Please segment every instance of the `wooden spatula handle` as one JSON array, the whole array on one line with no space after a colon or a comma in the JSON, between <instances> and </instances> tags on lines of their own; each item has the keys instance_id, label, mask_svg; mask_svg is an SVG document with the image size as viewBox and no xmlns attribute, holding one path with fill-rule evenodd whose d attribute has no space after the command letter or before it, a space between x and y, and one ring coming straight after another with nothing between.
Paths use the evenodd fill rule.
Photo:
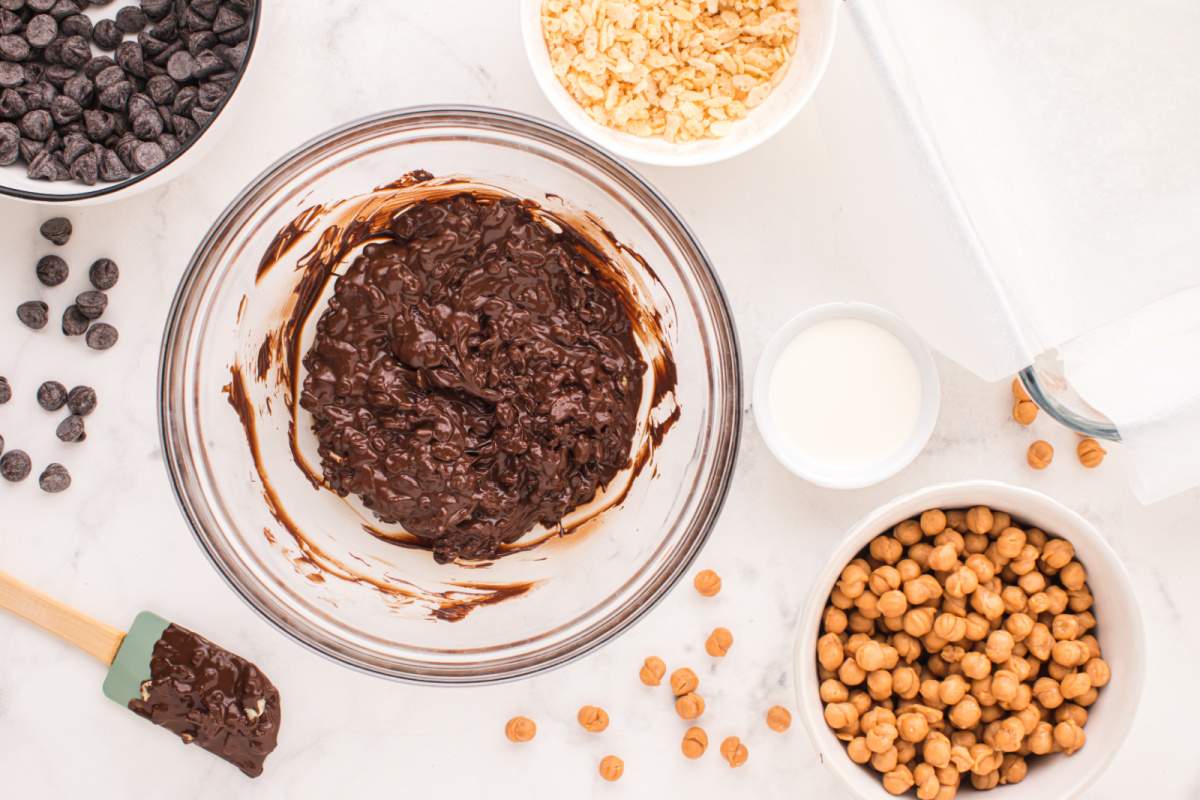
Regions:
<instances>
[{"instance_id":1,"label":"wooden spatula handle","mask_svg":"<svg viewBox=\"0 0 1200 800\"><path fill-rule=\"evenodd\" d=\"M0 607L9 611L51 632L95 657L106 665L111 665L125 636L124 632L92 618L60 602L0 571Z\"/></svg>"}]
</instances>

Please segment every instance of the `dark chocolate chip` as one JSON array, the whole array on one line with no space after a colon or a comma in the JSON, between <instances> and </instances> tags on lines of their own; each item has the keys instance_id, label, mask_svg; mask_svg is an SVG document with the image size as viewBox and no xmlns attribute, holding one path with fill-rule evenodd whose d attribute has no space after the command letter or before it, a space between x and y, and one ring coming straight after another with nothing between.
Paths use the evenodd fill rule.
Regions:
<instances>
[{"instance_id":1,"label":"dark chocolate chip","mask_svg":"<svg viewBox=\"0 0 1200 800\"><path fill-rule=\"evenodd\" d=\"M112 259L102 258L95 261L89 269L89 280L96 289L103 291L109 290L115 286L119 278L119 267Z\"/></svg>"},{"instance_id":2,"label":"dark chocolate chip","mask_svg":"<svg viewBox=\"0 0 1200 800\"><path fill-rule=\"evenodd\" d=\"M228 31L219 34L218 38L221 43L228 45L236 45L248 41L250 33L250 25L247 23Z\"/></svg>"},{"instance_id":3,"label":"dark chocolate chip","mask_svg":"<svg viewBox=\"0 0 1200 800\"><path fill-rule=\"evenodd\" d=\"M157 104L168 105L173 101L179 88L177 83L168 75L157 75L149 79L146 84L146 90L151 99Z\"/></svg>"},{"instance_id":4,"label":"dark chocolate chip","mask_svg":"<svg viewBox=\"0 0 1200 800\"><path fill-rule=\"evenodd\" d=\"M123 69L122 69L114 63L101 71L94 77L95 86L100 89L104 89L117 84L126 80L126 76Z\"/></svg>"},{"instance_id":5,"label":"dark chocolate chip","mask_svg":"<svg viewBox=\"0 0 1200 800\"><path fill-rule=\"evenodd\" d=\"M50 463L43 471L39 477L39 485L42 490L48 493L59 493L69 488L71 484L71 477L67 470L61 463Z\"/></svg>"},{"instance_id":6,"label":"dark chocolate chip","mask_svg":"<svg viewBox=\"0 0 1200 800\"><path fill-rule=\"evenodd\" d=\"M89 290L79 294L76 299L75 305L83 316L90 320L98 319L103 313L106 308L108 302L107 297L102 291L94 290Z\"/></svg>"},{"instance_id":7,"label":"dark chocolate chip","mask_svg":"<svg viewBox=\"0 0 1200 800\"><path fill-rule=\"evenodd\" d=\"M158 142L163 149L168 158L172 157L182 150L182 144L176 136L169 133L165 133L158 138Z\"/></svg>"},{"instance_id":8,"label":"dark chocolate chip","mask_svg":"<svg viewBox=\"0 0 1200 800\"><path fill-rule=\"evenodd\" d=\"M0 376L0 405L7 403L11 399L12 393L11 387L7 379L7 378Z\"/></svg>"},{"instance_id":9,"label":"dark chocolate chip","mask_svg":"<svg viewBox=\"0 0 1200 800\"><path fill-rule=\"evenodd\" d=\"M188 51L196 56L219 45L219 41L216 35L211 31L197 31L187 34L186 39L186 46Z\"/></svg>"},{"instance_id":10,"label":"dark chocolate chip","mask_svg":"<svg viewBox=\"0 0 1200 800\"><path fill-rule=\"evenodd\" d=\"M125 33L132 34L136 34L146 27L149 21L145 12L140 8L136 6L125 6L119 10L115 16L115 21L118 28Z\"/></svg>"},{"instance_id":11,"label":"dark chocolate chip","mask_svg":"<svg viewBox=\"0 0 1200 800\"><path fill-rule=\"evenodd\" d=\"M179 33L178 22L175 16L169 16L148 28L146 32L153 37L164 42L168 42L173 41L179 37Z\"/></svg>"},{"instance_id":12,"label":"dark chocolate chip","mask_svg":"<svg viewBox=\"0 0 1200 800\"><path fill-rule=\"evenodd\" d=\"M85 425L82 417L77 415L72 414L63 420L56 428L56 434L57 438L64 442L79 442L86 439L86 434Z\"/></svg>"},{"instance_id":13,"label":"dark chocolate chip","mask_svg":"<svg viewBox=\"0 0 1200 800\"><path fill-rule=\"evenodd\" d=\"M130 97L134 92L135 87L130 81L124 80L101 89L99 97L100 106L112 111L120 111L124 109Z\"/></svg>"},{"instance_id":14,"label":"dark chocolate chip","mask_svg":"<svg viewBox=\"0 0 1200 800\"><path fill-rule=\"evenodd\" d=\"M63 88L63 93L81 106L86 106L90 103L94 96L94 83L84 74L77 74L66 81Z\"/></svg>"},{"instance_id":15,"label":"dark chocolate chip","mask_svg":"<svg viewBox=\"0 0 1200 800\"><path fill-rule=\"evenodd\" d=\"M128 73L137 77L146 77L142 45L135 41L124 41L117 48L115 57L117 64Z\"/></svg>"},{"instance_id":16,"label":"dark chocolate chip","mask_svg":"<svg viewBox=\"0 0 1200 800\"><path fill-rule=\"evenodd\" d=\"M216 114L198 105L191 110L191 118L202 128L207 126Z\"/></svg>"},{"instance_id":17,"label":"dark chocolate chip","mask_svg":"<svg viewBox=\"0 0 1200 800\"><path fill-rule=\"evenodd\" d=\"M104 55L95 56L84 66L83 71L85 76L94 81L99 74L105 69L115 64L115 62L110 56Z\"/></svg>"},{"instance_id":18,"label":"dark chocolate chip","mask_svg":"<svg viewBox=\"0 0 1200 800\"><path fill-rule=\"evenodd\" d=\"M82 112L82 108L78 102L64 94L56 97L52 102L50 110L50 114L54 122L60 126L64 126L80 118Z\"/></svg>"},{"instance_id":19,"label":"dark chocolate chip","mask_svg":"<svg viewBox=\"0 0 1200 800\"><path fill-rule=\"evenodd\" d=\"M68 392L65 386L57 381L46 381L39 386L36 392L37 403L46 411L56 411L62 408L67 402Z\"/></svg>"},{"instance_id":20,"label":"dark chocolate chip","mask_svg":"<svg viewBox=\"0 0 1200 800\"><path fill-rule=\"evenodd\" d=\"M65 85L66 81L78 74L78 68L64 64L52 64L45 69L44 76L44 80L56 89L55 96Z\"/></svg>"},{"instance_id":21,"label":"dark chocolate chip","mask_svg":"<svg viewBox=\"0 0 1200 800\"><path fill-rule=\"evenodd\" d=\"M109 19L104 19L97 22L93 28L92 39L97 46L105 50L114 50L123 40L124 34L113 20Z\"/></svg>"},{"instance_id":22,"label":"dark chocolate chip","mask_svg":"<svg viewBox=\"0 0 1200 800\"><path fill-rule=\"evenodd\" d=\"M37 141L46 141L53 129L53 120L49 112L43 109L37 109L28 112L22 117L18 125L23 137Z\"/></svg>"},{"instance_id":23,"label":"dark chocolate chip","mask_svg":"<svg viewBox=\"0 0 1200 800\"><path fill-rule=\"evenodd\" d=\"M191 80L198 66L196 58L189 52L181 50L172 55L167 62L166 67L169 76L178 82L185 82Z\"/></svg>"},{"instance_id":24,"label":"dark chocolate chip","mask_svg":"<svg viewBox=\"0 0 1200 800\"><path fill-rule=\"evenodd\" d=\"M0 61L0 87L11 89L21 86L25 81L25 71L21 65L12 62L4 61Z\"/></svg>"},{"instance_id":25,"label":"dark chocolate chip","mask_svg":"<svg viewBox=\"0 0 1200 800\"><path fill-rule=\"evenodd\" d=\"M194 86L186 86L179 89L172 104L172 110L174 114L187 115L196 104L198 99L198 89Z\"/></svg>"},{"instance_id":26,"label":"dark chocolate chip","mask_svg":"<svg viewBox=\"0 0 1200 800\"><path fill-rule=\"evenodd\" d=\"M81 68L91 60L93 54L88 40L81 36L69 36L63 40L61 59L63 64L76 70Z\"/></svg>"},{"instance_id":27,"label":"dark chocolate chip","mask_svg":"<svg viewBox=\"0 0 1200 800\"><path fill-rule=\"evenodd\" d=\"M57 255L47 255L38 260L36 267L36 274L39 281L44 285L50 287L59 285L67 280L69 273L69 267L66 261Z\"/></svg>"},{"instance_id":28,"label":"dark chocolate chip","mask_svg":"<svg viewBox=\"0 0 1200 800\"><path fill-rule=\"evenodd\" d=\"M48 319L48 307L46 303L39 301L28 301L17 306L17 316L20 321L28 327L36 330L44 328Z\"/></svg>"},{"instance_id":29,"label":"dark chocolate chip","mask_svg":"<svg viewBox=\"0 0 1200 800\"><path fill-rule=\"evenodd\" d=\"M111 113L101 110L85 110L83 116L86 134L93 142L102 142L112 134L114 129L114 119Z\"/></svg>"},{"instance_id":30,"label":"dark chocolate chip","mask_svg":"<svg viewBox=\"0 0 1200 800\"><path fill-rule=\"evenodd\" d=\"M0 457L0 476L10 482L19 482L27 478L31 471L31 460L27 453L21 450L11 450Z\"/></svg>"},{"instance_id":31,"label":"dark chocolate chip","mask_svg":"<svg viewBox=\"0 0 1200 800\"><path fill-rule=\"evenodd\" d=\"M149 141L136 145L133 154L133 160L136 168L142 171L148 171L162 164L166 159L165 151L157 142Z\"/></svg>"},{"instance_id":32,"label":"dark chocolate chip","mask_svg":"<svg viewBox=\"0 0 1200 800\"><path fill-rule=\"evenodd\" d=\"M216 16L218 12L219 0L192 0L188 4L188 8L205 20L213 20Z\"/></svg>"},{"instance_id":33,"label":"dark chocolate chip","mask_svg":"<svg viewBox=\"0 0 1200 800\"><path fill-rule=\"evenodd\" d=\"M100 160L100 176L104 181L115 182L124 180L130 177L130 172L115 152L110 149L105 149Z\"/></svg>"},{"instance_id":34,"label":"dark chocolate chip","mask_svg":"<svg viewBox=\"0 0 1200 800\"><path fill-rule=\"evenodd\" d=\"M56 38L59 29L58 22L48 14L39 14L32 17L26 24L23 34L27 42L33 47L39 48L44 47Z\"/></svg>"},{"instance_id":35,"label":"dark chocolate chip","mask_svg":"<svg viewBox=\"0 0 1200 800\"><path fill-rule=\"evenodd\" d=\"M61 32L68 36L80 36L91 41L94 27L90 17L83 13L70 16L62 20L60 27Z\"/></svg>"},{"instance_id":36,"label":"dark chocolate chip","mask_svg":"<svg viewBox=\"0 0 1200 800\"><path fill-rule=\"evenodd\" d=\"M75 306L71 305L64 312L62 320L62 331L65 336L76 336L84 334L87 331L90 321L80 313L79 309Z\"/></svg>"},{"instance_id":37,"label":"dark chocolate chip","mask_svg":"<svg viewBox=\"0 0 1200 800\"><path fill-rule=\"evenodd\" d=\"M56 245L65 245L68 241L73 231L73 228L70 220L64 217L56 217L45 221L40 227L39 231L42 236Z\"/></svg>"},{"instance_id":38,"label":"dark chocolate chip","mask_svg":"<svg viewBox=\"0 0 1200 800\"><path fill-rule=\"evenodd\" d=\"M95 185L99 178L99 158L94 151L89 151L81 155L69 164L68 170L70 177L81 183L90 186Z\"/></svg>"},{"instance_id":39,"label":"dark chocolate chip","mask_svg":"<svg viewBox=\"0 0 1200 800\"><path fill-rule=\"evenodd\" d=\"M71 164L81 156L93 150L93 145L83 133L74 132L66 134L63 138L63 142L61 154L66 163Z\"/></svg>"},{"instance_id":40,"label":"dark chocolate chip","mask_svg":"<svg viewBox=\"0 0 1200 800\"><path fill-rule=\"evenodd\" d=\"M8 122L0 123L0 166L7 166L15 163L19 155L20 134L16 126Z\"/></svg>"},{"instance_id":41,"label":"dark chocolate chip","mask_svg":"<svg viewBox=\"0 0 1200 800\"><path fill-rule=\"evenodd\" d=\"M93 324L88 330L85 336L85 340L88 347L97 350L106 350L115 345L119 337L117 329L111 325L102 322Z\"/></svg>"},{"instance_id":42,"label":"dark chocolate chip","mask_svg":"<svg viewBox=\"0 0 1200 800\"><path fill-rule=\"evenodd\" d=\"M172 5L172 0L141 0L140 4L143 11L149 19L157 21L164 18L171 11Z\"/></svg>"},{"instance_id":43,"label":"dark chocolate chip","mask_svg":"<svg viewBox=\"0 0 1200 800\"><path fill-rule=\"evenodd\" d=\"M97 404L97 396L94 389L85 385L73 387L68 394L67 405L72 414L82 417L88 416L95 408Z\"/></svg>"},{"instance_id":44,"label":"dark chocolate chip","mask_svg":"<svg viewBox=\"0 0 1200 800\"><path fill-rule=\"evenodd\" d=\"M142 48L145 59L153 59L166 50L169 46L168 42L156 38L147 32L144 32L138 35L138 42Z\"/></svg>"},{"instance_id":45,"label":"dark chocolate chip","mask_svg":"<svg viewBox=\"0 0 1200 800\"><path fill-rule=\"evenodd\" d=\"M20 31L23 24L22 18L13 12L7 9L0 8L0 35L6 35L16 33Z\"/></svg>"},{"instance_id":46,"label":"dark chocolate chip","mask_svg":"<svg viewBox=\"0 0 1200 800\"><path fill-rule=\"evenodd\" d=\"M54 6L57 0L27 0L26 5L35 12L49 12Z\"/></svg>"},{"instance_id":47,"label":"dark chocolate chip","mask_svg":"<svg viewBox=\"0 0 1200 800\"><path fill-rule=\"evenodd\" d=\"M68 17L81 13L81 7L72 0L56 0L49 12L55 19L62 20Z\"/></svg>"},{"instance_id":48,"label":"dark chocolate chip","mask_svg":"<svg viewBox=\"0 0 1200 800\"><path fill-rule=\"evenodd\" d=\"M0 58L10 61L23 61L29 58L32 53L32 49L28 41L20 35L14 34L0 35Z\"/></svg>"},{"instance_id":49,"label":"dark chocolate chip","mask_svg":"<svg viewBox=\"0 0 1200 800\"><path fill-rule=\"evenodd\" d=\"M242 26L245 22L242 16L228 6L222 6L217 13L213 22L212 31L218 35L232 31Z\"/></svg>"}]
</instances>

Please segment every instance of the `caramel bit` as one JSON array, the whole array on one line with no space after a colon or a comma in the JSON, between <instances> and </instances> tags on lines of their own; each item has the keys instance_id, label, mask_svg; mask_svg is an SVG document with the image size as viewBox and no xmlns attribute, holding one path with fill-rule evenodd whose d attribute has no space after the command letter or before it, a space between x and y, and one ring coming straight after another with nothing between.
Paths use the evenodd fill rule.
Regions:
<instances>
[{"instance_id":1,"label":"caramel bit","mask_svg":"<svg viewBox=\"0 0 1200 800\"><path fill-rule=\"evenodd\" d=\"M682 741L681 748L683 755L689 759L696 759L702 756L706 750L708 745L708 738L706 733L702 728L694 726L688 729L685 733Z\"/></svg>"},{"instance_id":2,"label":"caramel bit","mask_svg":"<svg viewBox=\"0 0 1200 800\"><path fill-rule=\"evenodd\" d=\"M722 756L728 763L730 767L735 768L739 767L747 761L748 757L748 751L737 736L730 736L723 740L720 747L720 752Z\"/></svg>"},{"instance_id":3,"label":"caramel bit","mask_svg":"<svg viewBox=\"0 0 1200 800\"><path fill-rule=\"evenodd\" d=\"M666 667L665 662L660 658L655 656L651 656L646 658L641 668L639 675L641 682L648 686L656 686L660 684L665 673Z\"/></svg>"},{"instance_id":4,"label":"caramel bit","mask_svg":"<svg viewBox=\"0 0 1200 800\"><path fill-rule=\"evenodd\" d=\"M1013 406L1012 416L1015 421L1024 426L1029 426L1035 421L1039 410L1036 404L1031 401L1019 401Z\"/></svg>"},{"instance_id":5,"label":"caramel bit","mask_svg":"<svg viewBox=\"0 0 1200 800\"><path fill-rule=\"evenodd\" d=\"M586 705L581 707L577 715L577 719L580 725L590 732L597 733L604 731L608 726L609 722L609 718L606 712L601 708L596 706Z\"/></svg>"},{"instance_id":6,"label":"caramel bit","mask_svg":"<svg viewBox=\"0 0 1200 800\"><path fill-rule=\"evenodd\" d=\"M522 743L530 741L535 737L537 729L536 725L533 720L523 716L516 716L509 720L506 725L505 730L506 737L512 742L517 743Z\"/></svg>"},{"instance_id":7,"label":"caramel bit","mask_svg":"<svg viewBox=\"0 0 1200 800\"><path fill-rule=\"evenodd\" d=\"M717 595L721 591L722 583L720 577L714 570L706 569L696 574L693 583L697 592L703 596L710 597Z\"/></svg>"},{"instance_id":8,"label":"caramel bit","mask_svg":"<svg viewBox=\"0 0 1200 800\"><path fill-rule=\"evenodd\" d=\"M679 697L693 692L698 688L699 680L695 673L690 668L682 667L671 673L670 682L674 696Z\"/></svg>"},{"instance_id":9,"label":"caramel bit","mask_svg":"<svg viewBox=\"0 0 1200 800\"><path fill-rule=\"evenodd\" d=\"M705 646L705 650L710 656L717 657L724 657L732 645L733 641L733 637L730 631L723 627L718 627L713 630L706 641Z\"/></svg>"},{"instance_id":10,"label":"caramel bit","mask_svg":"<svg viewBox=\"0 0 1200 800\"><path fill-rule=\"evenodd\" d=\"M1098 467L1108 453L1094 438L1083 438L1079 443L1077 447L1077 455L1080 462L1086 468L1090 469Z\"/></svg>"},{"instance_id":11,"label":"caramel bit","mask_svg":"<svg viewBox=\"0 0 1200 800\"><path fill-rule=\"evenodd\" d=\"M1015 402L1027 401L1031 401L1031 397L1026 390L1019 377L1014 377L1012 381L1011 388L1014 400Z\"/></svg>"},{"instance_id":12,"label":"caramel bit","mask_svg":"<svg viewBox=\"0 0 1200 800\"><path fill-rule=\"evenodd\" d=\"M1027 454L1027 461L1030 467L1037 470L1042 470L1049 466L1053 459L1054 451L1052 446L1047 442L1043 440L1037 440L1030 445Z\"/></svg>"},{"instance_id":13,"label":"caramel bit","mask_svg":"<svg viewBox=\"0 0 1200 800\"><path fill-rule=\"evenodd\" d=\"M624 766L622 759L614 755L608 755L601 760L598 771L601 777L606 781L613 782L621 778L623 774Z\"/></svg>"},{"instance_id":14,"label":"caramel bit","mask_svg":"<svg viewBox=\"0 0 1200 800\"><path fill-rule=\"evenodd\" d=\"M786 731L790 727L791 721L791 714L786 708L777 705L771 707L766 714L767 725L774 731L782 733Z\"/></svg>"},{"instance_id":15,"label":"caramel bit","mask_svg":"<svg viewBox=\"0 0 1200 800\"><path fill-rule=\"evenodd\" d=\"M699 718L703 713L705 709L705 703L702 697L694 692L692 692L681 696L676 699L675 707L678 715L685 720L693 720Z\"/></svg>"}]
</instances>

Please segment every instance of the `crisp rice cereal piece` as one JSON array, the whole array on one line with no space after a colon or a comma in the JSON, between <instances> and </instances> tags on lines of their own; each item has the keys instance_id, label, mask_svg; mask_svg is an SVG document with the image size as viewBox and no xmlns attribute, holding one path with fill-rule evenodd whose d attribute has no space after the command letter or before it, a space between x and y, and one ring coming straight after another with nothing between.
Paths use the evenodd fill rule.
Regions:
<instances>
[{"instance_id":1,"label":"crisp rice cereal piece","mask_svg":"<svg viewBox=\"0 0 1200 800\"><path fill-rule=\"evenodd\" d=\"M598 123L636 136L657 136L676 143L725 136L749 110L761 104L784 77L796 48L800 23L796 0L543 0L541 18L543 33L554 74L574 100Z\"/></svg>"}]
</instances>

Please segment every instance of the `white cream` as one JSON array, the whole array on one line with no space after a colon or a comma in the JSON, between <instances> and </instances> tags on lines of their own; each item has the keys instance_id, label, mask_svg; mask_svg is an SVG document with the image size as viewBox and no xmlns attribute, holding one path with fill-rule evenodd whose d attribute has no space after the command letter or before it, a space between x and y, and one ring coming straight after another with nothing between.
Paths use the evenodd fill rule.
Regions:
<instances>
[{"instance_id":1,"label":"white cream","mask_svg":"<svg viewBox=\"0 0 1200 800\"><path fill-rule=\"evenodd\" d=\"M817 323L804 329L783 349L772 371L768 391L769 410L777 431L802 457L816 463L839 467L850 467L876 463L896 453L911 439L920 417L922 405L922 381L918 366L911 352L894 334L875 324L860 319L837 319Z\"/></svg>"}]
</instances>

